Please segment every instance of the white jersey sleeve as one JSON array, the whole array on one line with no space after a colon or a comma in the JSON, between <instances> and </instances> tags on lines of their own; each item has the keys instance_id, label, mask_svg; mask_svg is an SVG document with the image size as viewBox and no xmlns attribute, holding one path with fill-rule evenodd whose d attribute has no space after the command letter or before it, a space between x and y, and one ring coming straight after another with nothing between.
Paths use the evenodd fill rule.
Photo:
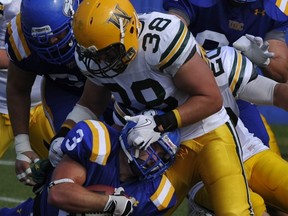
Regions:
<instances>
[{"instance_id":1,"label":"white jersey sleeve","mask_svg":"<svg viewBox=\"0 0 288 216\"><path fill-rule=\"evenodd\" d=\"M195 54L197 45L196 41L185 25L180 19L173 15L166 14L155 12L152 13L138 16L143 26L142 33L139 38L141 45L144 51L145 60L150 66L152 70L159 71L166 73L172 76L174 76L181 66L187 61Z\"/></svg>"},{"instance_id":2,"label":"white jersey sleeve","mask_svg":"<svg viewBox=\"0 0 288 216\"><path fill-rule=\"evenodd\" d=\"M1 49L5 49L5 39L6 27L7 25L10 21L13 18L19 13L20 9L21 0L12 0L14 1L8 0L1 0L0 3L1 4L0 11L0 33L0 47Z\"/></svg>"}]
</instances>

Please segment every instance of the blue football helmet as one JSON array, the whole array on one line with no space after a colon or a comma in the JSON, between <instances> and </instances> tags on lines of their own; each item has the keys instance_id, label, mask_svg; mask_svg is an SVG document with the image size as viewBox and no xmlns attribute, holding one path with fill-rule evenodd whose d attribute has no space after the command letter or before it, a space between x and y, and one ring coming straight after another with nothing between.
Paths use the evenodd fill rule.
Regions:
<instances>
[{"instance_id":1,"label":"blue football helmet","mask_svg":"<svg viewBox=\"0 0 288 216\"><path fill-rule=\"evenodd\" d=\"M120 139L121 146L128 159L129 164L134 174L143 180L149 180L157 177L160 175L170 167L174 161L176 153L180 145L180 133L179 129L170 132L166 132L162 133L158 141L148 146L146 150L142 149L140 151L139 147L132 145L134 144L128 143L127 139L129 131L132 130L136 123L129 120L124 127L121 132ZM147 115L160 115L165 114L159 110L150 110L140 114ZM141 154L141 151L146 151L146 159L144 160L140 158Z\"/></svg>"},{"instance_id":2,"label":"blue football helmet","mask_svg":"<svg viewBox=\"0 0 288 216\"><path fill-rule=\"evenodd\" d=\"M31 49L39 55L41 59L53 64L65 64L74 60L74 53L76 45L76 41L74 37L71 24L72 24L72 18L79 4L79 0L47 0L39 2L38 0L22 0L21 7L21 25L26 40Z\"/></svg>"}]
</instances>

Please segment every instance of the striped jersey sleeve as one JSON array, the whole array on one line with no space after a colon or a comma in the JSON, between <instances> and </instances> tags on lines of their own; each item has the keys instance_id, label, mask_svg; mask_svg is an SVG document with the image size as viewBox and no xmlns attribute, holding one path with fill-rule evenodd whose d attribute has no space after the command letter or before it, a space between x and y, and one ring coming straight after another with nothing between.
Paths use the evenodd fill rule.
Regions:
<instances>
[{"instance_id":1,"label":"striped jersey sleeve","mask_svg":"<svg viewBox=\"0 0 288 216\"><path fill-rule=\"evenodd\" d=\"M109 134L106 125L99 121L87 120L78 123L68 134L64 140L61 147L63 152L73 158L79 161L85 160L84 163L88 158L90 162L95 163L102 165L106 165L109 156L111 152L111 142Z\"/></svg>"},{"instance_id":2,"label":"striped jersey sleeve","mask_svg":"<svg viewBox=\"0 0 288 216\"><path fill-rule=\"evenodd\" d=\"M140 16L140 19L144 25L143 35L141 33L140 39L144 53L145 58L148 64L154 69L174 76L175 74L183 64L191 58L192 58L196 51L197 44L195 39L191 33L180 19L173 15L166 14L154 12L153 13Z\"/></svg>"}]
</instances>

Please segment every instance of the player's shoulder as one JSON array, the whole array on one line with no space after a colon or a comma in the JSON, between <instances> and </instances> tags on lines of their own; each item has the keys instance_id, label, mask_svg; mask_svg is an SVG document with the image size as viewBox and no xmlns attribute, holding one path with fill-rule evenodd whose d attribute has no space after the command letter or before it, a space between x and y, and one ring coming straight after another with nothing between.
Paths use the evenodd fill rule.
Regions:
<instances>
[{"instance_id":1,"label":"player's shoulder","mask_svg":"<svg viewBox=\"0 0 288 216\"><path fill-rule=\"evenodd\" d=\"M156 178L148 181L139 181L134 184L124 185L126 193L136 198L136 200L140 200L143 202L139 202L137 206L134 210L135 210L135 215L143 215L143 212L145 212L145 215L151 215L162 214L166 211L175 206L177 201L174 187L168 177L164 174ZM142 192L145 191L145 193Z\"/></svg>"},{"instance_id":2,"label":"player's shoulder","mask_svg":"<svg viewBox=\"0 0 288 216\"><path fill-rule=\"evenodd\" d=\"M21 61L31 55L31 52L23 33L21 25L21 17L19 13L16 17L14 17L8 25L7 28L6 42L8 47L8 53L10 57L14 61Z\"/></svg>"},{"instance_id":3,"label":"player's shoulder","mask_svg":"<svg viewBox=\"0 0 288 216\"><path fill-rule=\"evenodd\" d=\"M287 18L288 12L288 4L287 0L263 0L264 6L264 8L267 14L274 20L284 22L284 21L288 21L288 16Z\"/></svg>"},{"instance_id":4,"label":"player's shoulder","mask_svg":"<svg viewBox=\"0 0 288 216\"><path fill-rule=\"evenodd\" d=\"M186 26L177 16L169 14L157 12L153 12L148 14L142 14L139 18L142 24L142 30L139 38L141 45L142 50L145 54L145 58L148 64L152 65L156 65L161 71L175 63L181 65L186 59L188 54L189 56L193 47L196 51L196 40Z\"/></svg>"},{"instance_id":5,"label":"player's shoulder","mask_svg":"<svg viewBox=\"0 0 288 216\"><path fill-rule=\"evenodd\" d=\"M73 157L80 157L86 155L86 160L89 160L91 162L95 162L102 165L106 164L109 156L117 149L119 145L118 143L119 133L115 130L104 123L100 121L92 120L86 120L78 123L71 130L67 135L64 140L62 144L62 148L63 152Z\"/></svg>"}]
</instances>

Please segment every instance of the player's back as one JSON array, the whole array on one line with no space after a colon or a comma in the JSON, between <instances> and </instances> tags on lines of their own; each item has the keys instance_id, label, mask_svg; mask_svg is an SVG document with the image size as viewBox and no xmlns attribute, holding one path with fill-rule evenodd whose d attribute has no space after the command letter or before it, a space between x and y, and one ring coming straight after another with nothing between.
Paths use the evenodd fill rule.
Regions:
<instances>
[{"instance_id":1,"label":"player's back","mask_svg":"<svg viewBox=\"0 0 288 216\"><path fill-rule=\"evenodd\" d=\"M165 9L171 8L178 9L184 12L190 21L189 29L193 34L201 45L203 44L204 48L209 50L218 47L216 46L230 45L243 35L247 33L253 35L265 37L266 33L274 29L283 29L285 25L287 28L287 17L279 8L276 4L271 1L266 1L260 0L240 5L235 5L235 2L231 1L221 1L217 0L201 1L194 0L184 1L179 1L165 0L164 5Z\"/></svg>"}]
</instances>

